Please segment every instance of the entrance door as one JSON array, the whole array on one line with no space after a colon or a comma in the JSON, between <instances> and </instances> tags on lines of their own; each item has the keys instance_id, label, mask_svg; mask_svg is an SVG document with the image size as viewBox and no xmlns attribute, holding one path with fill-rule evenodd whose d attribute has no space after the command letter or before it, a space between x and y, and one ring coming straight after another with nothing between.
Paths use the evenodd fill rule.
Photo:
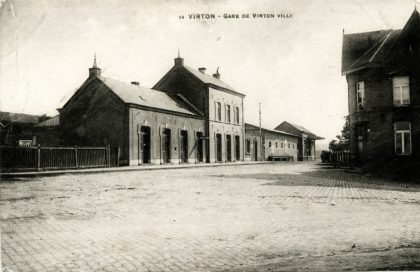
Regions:
<instances>
[{"instance_id":1,"label":"entrance door","mask_svg":"<svg viewBox=\"0 0 420 272\"><path fill-rule=\"evenodd\" d=\"M181 163L187 163L188 161L188 131L182 130L180 133L180 149Z\"/></svg>"},{"instance_id":2,"label":"entrance door","mask_svg":"<svg viewBox=\"0 0 420 272\"><path fill-rule=\"evenodd\" d=\"M197 142L196 147L197 145L197 162L203 162L204 156L204 152L203 138L202 140L203 133L201 132L197 132L196 134Z\"/></svg>"},{"instance_id":3,"label":"entrance door","mask_svg":"<svg viewBox=\"0 0 420 272\"><path fill-rule=\"evenodd\" d=\"M235 138L235 155L236 161L240 161L240 136L236 135Z\"/></svg>"},{"instance_id":4,"label":"entrance door","mask_svg":"<svg viewBox=\"0 0 420 272\"><path fill-rule=\"evenodd\" d=\"M164 163L168 163L170 162L171 144L171 133L170 129L164 129L162 133L162 162Z\"/></svg>"},{"instance_id":5,"label":"entrance door","mask_svg":"<svg viewBox=\"0 0 420 272\"><path fill-rule=\"evenodd\" d=\"M151 149L150 147L151 139L151 131L150 127L143 126L141 127L140 136L140 141L139 146L140 150L139 155L140 153L140 159L142 163L150 163L150 159L151 157L150 153Z\"/></svg>"},{"instance_id":6,"label":"entrance door","mask_svg":"<svg viewBox=\"0 0 420 272\"><path fill-rule=\"evenodd\" d=\"M226 135L226 160L228 161L232 161L232 142L231 135Z\"/></svg>"},{"instance_id":7,"label":"entrance door","mask_svg":"<svg viewBox=\"0 0 420 272\"><path fill-rule=\"evenodd\" d=\"M254 160L257 161L258 161L258 143L256 140L254 143Z\"/></svg>"},{"instance_id":8,"label":"entrance door","mask_svg":"<svg viewBox=\"0 0 420 272\"><path fill-rule=\"evenodd\" d=\"M222 138L221 134L216 134L216 161L218 162L222 162Z\"/></svg>"}]
</instances>

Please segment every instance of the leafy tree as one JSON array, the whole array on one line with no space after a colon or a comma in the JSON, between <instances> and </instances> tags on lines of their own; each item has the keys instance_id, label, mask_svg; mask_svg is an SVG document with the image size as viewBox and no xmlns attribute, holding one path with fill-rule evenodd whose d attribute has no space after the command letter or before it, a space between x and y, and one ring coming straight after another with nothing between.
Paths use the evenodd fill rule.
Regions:
<instances>
[{"instance_id":1,"label":"leafy tree","mask_svg":"<svg viewBox=\"0 0 420 272\"><path fill-rule=\"evenodd\" d=\"M329 147L330 151L336 152L349 150L350 127L349 116L346 116L345 121L345 123L341 132L341 135L337 135L337 140L333 140L329 143Z\"/></svg>"},{"instance_id":2,"label":"leafy tree","mask_svg":"<svg viewBox=\"0 0 420 272\"><path fill-rule=\"evenodd\" d=\"M41 122L49 119L52 117L50 117L45 114L44 114L40 116L39 117L38 122Z\"/></svg>"}]
</instances>

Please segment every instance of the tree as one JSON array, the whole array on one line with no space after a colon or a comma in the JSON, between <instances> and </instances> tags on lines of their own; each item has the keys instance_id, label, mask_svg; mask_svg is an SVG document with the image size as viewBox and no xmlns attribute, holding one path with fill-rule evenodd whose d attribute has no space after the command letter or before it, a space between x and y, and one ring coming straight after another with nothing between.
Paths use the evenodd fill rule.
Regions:
<instances>
[{"instance_id":1,"label":"tree","mask_svg":"<svg viewBox=\"0 0 420 272\"><path fill-rule=\"evenodd\" d=\"M39 122L41 122L49 119L52 117L50 117L45 114L41 115L40 114L38 121Z\"/></svg>"},{"instance_id":2,"label":"tree","mask_svg":"<svg viewBox=\"0 0 420 272\"><path fill-rule=\"evenodd\" d=\"M350 127L349 116L345 116L345 123L341 132L341 135L337 135L337 140L332 140L329 144L329 150L335 152L345 151L349 150Z\"/></svg>"}]
</instances>

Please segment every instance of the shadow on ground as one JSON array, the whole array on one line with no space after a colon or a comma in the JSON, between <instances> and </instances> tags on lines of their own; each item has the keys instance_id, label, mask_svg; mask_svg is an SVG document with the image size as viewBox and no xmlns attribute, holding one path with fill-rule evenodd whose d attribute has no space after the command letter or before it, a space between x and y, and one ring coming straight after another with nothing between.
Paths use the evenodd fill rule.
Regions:
<instances>
[{"instance_id":1,"label":"shadow on ground","mask_svg":"<svg viewBox=\"0 0 420 272\"><path fill-rule=\"evenodd\" d=\"M252 179L268 181L261 185L266 186L309 186L332 187L359 188L380 190L401 191L420 192L420 183L416 182L400 182L390 179L374 177L365 173L354 172L342 169L326 166L321 166L318 170L296 174L259 173L241 174L231 174L211 175L222 178Z\"/></svg>"}]
</instances>

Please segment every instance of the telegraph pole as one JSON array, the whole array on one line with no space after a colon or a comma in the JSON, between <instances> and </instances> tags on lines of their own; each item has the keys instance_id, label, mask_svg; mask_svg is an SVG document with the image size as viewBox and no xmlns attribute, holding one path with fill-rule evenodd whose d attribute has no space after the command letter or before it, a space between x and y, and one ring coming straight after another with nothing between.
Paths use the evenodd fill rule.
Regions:
<instances>
[{"instance_id":1,"label":"telegraph pole","mask_svg":"<svg viewBox=\"0 0 420 272\"><path fill-rule=\"evenodd\" d=\"M262 137L261 119L261 103L259 103L259 128L260 144L260 156L261 160L263 160L262 155L263 148Z\"/></svg>"}]
</instances>

